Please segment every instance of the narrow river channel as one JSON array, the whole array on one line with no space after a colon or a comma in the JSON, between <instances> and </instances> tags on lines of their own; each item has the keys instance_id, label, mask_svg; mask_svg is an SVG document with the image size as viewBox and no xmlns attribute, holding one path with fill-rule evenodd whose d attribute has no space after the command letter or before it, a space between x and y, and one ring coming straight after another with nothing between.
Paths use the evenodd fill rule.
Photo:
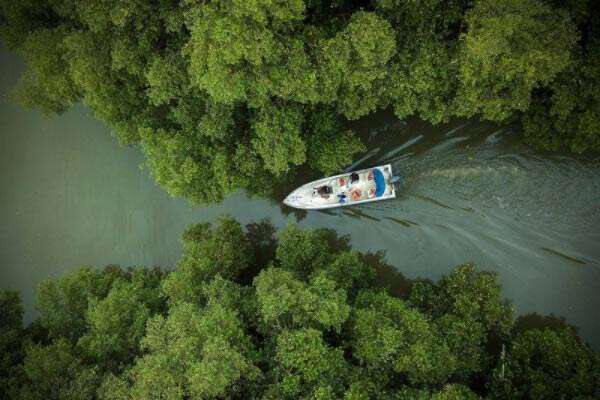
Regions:
<instances>
[{"instance_id":1,"label":"narrow river channel","mask_svg":"<svg viewBox=\"0 0 600 400\"><path fill-rule=\"evenodd\" d=\"M459 263L473 261L484 269L499 272L505 297L513 302L519 314L534 312L562 316L580 328L581 336L600 349L600 163L596 160L578 160L566 155L540 155L517 143L515 129L474 121L457 121L434 127L418 120L400 121L383 112L352 124L368 142L369 151L350 168L389 163L402 178L401 194L396 200L353 208L298 214L282 209L276 201L251 199L239 192L218 205L194 208L181 199L169 198L139 166L144 159L136 148L121 148L105 127L81 105L61 116L48 120L36 112L26 112L9 103L5 95L14 84L23 68L17 57L2 50L0 54L0 221L0 287L18 289L23 297L28 321L33 317L34 289L42 279L81 265L103 266L109 264L174 267L180 255L179 235L191 223L213 220L225 212L246 223L268 217L278 228L297 218L303 227L326 227L351 236L356 250L385 251L387 260L409 278L422 277L436 279Z\"/></svg>"}]
</instances>

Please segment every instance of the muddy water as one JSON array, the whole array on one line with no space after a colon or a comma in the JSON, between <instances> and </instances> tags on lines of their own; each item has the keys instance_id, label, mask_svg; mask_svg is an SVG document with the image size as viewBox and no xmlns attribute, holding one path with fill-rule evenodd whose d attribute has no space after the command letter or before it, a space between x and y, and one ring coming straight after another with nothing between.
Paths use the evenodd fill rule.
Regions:
<instances>
[{"instance_id":1,"label":"muddy water","mask_svg":"<svg viewBox=\"0 0 600 400\"><path fill-rule=\"evenodd\" d=\"M352 208L294 215L272 200L250 199L241 192L211 207L192 207L183 200L169 198L139 166L144 161L136 148L120 148L113 137L82 105L59 117L47 120L37 113L22 111L5 100L6 91L14 84L22 68L17 58L4 52L0 54L2 73L0 77L0 216L0 286L21 290L29 319L33 318L34 288L43 279L81 265L159 265L172 268L180 254L179 234L191 223L213 219L227 212L244 223L268 217L278 228L300 216L300 225L307 227L327 227L352 236L352 244L359 250L385 250L387 260L410 278L419 277L437 278L459 263L471 261L500 274L505 296L511 300L519 313L553 313L578 326L583 337L600 348L600 319L596 318L600 299L600 166L594 160L576 160L570 157L535 153L516 143L515 129L472 121L455 121L437 128L416 120L400 121L383 112L353 124L369 144L369 152L358 157L352 168L391 162L403 181L398 199Z\"/></svg>"}]
</instances>

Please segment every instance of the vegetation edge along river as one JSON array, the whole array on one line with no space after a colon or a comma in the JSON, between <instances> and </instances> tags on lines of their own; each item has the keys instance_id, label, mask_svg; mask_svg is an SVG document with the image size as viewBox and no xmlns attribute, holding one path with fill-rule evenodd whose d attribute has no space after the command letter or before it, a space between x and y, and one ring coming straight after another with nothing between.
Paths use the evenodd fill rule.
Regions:
<instances>
[{"instance_id":1,"label":"vegetation edge along river","mask_svg":"<svg viewBox=\"0 0 600 400\"><path fill-rule=\"evenodd\" d=\"M366 149L354 132L342 128L344 119L354 120L390 106L401 120L413 114L434 124L447 121L452 117L477 117L496 122L520 120L525 141L544 149L566 148L579 153L600 150L600 28L598 2L583 0L466 0L405 2L393 0L365 0L219 1L113 2L6 0L0 1L0 37L8 48L22 55L28 67L13 95L24 106L58 114L81 100L126 144L139 144L146 157L146 163L157 182L171 194L201 203L218 201L240 188L263 195L309 168L329 174L345 166Z\"/></svg>"},{"instance_id":2,"label":"vegetation edge along river","mask_svg":"<svg viewBox=\"0 0 600 400\"><path fill-rule=\"evenodd\" d=\"M275 237L275 227L264 221L243 226L227 216L213 224L203 223L191 226L183 235L184 253L174 272L140 267L126 270L111 265L102 270L82 268L43 282L38 289L37 304L41 316L24 330L17 292L0 291L2 363L0 367L0 389L7 399L221 399L478 399L538 399L593 398L600 388L600 356L577 336L576 329L553 316L528 315L514 319L512 307L502 297L496 274L479 271L472 265L460 265L437 282L405 279L377 253L360 253L351 249L348 238L339 237L332 229L302 230L292 223Z\"/></svg>"},{"instance_id":3,"label":"vegetation edge along river","mask_svg":"<svg viewBox=\"0 0 600 400\"><path fill-rule=\"evenodd\" d=\"M142 2L12 1L0 1L0 34L5 44L25 58L28 68L13 96L22 104L51 114L62 112L81 100L126 144L139 144L153 177L171 194L201 203L219 201L240 187L263 196L309 168L327 173L342 168L366 149L353 131L342 129L343 123L391 106L400 119L414 114L436 124L454 117L480 117L492 121L518 120L526 141L544 149L566 148L578 153L600 149L598 2L525 0L425 2L371 1ZM424 285L426 300L395 299L385 292L345 293L347 303L340 302L344 290L316 264L306 263L307 275L281 265L261 271L252 285L237 276L201 280L194 297L199 304L160 297L130 304L119 295L141 285L142 296L155 296L164 272L143 270L127 272L114 268L99 272L83 270L54 285L58 304L63 306L60 285L78 284L78 273L89 276L84 309L74 311L90 332L52 333L49 321L30 326L23 369L19 365L21 344L11 340L22 336L14 294L2 295L14 312L6 314L8 363L14 367L6 386L25 398L92 396L127 398L170 389L173 396L221 397L255 392L276 398L306 394L322 398L367 398L377 395L459 397L481 394L507 398L593 396L597 391L597 358L568 327L529 331L509 342L507 330L485 327L464 347L456 337L440 338L436 324L466 332L476 323L443 319L461 310L436 309L435 290L451 299L443 282L484 278L465 265L437 285ZM111 308L134 307L122 316L134 319L130 327L149 326L148 334L127 337L135 342L123 344L147 353L125 375L117 376L133 363L131 353L113 354L124 335L112 335ZM492 342L508 344L508 350L486 349L483 359L491 355L494 366L485 373L461 364L473 360L451 353L475 342L481 349ZM292 311L260 306L259 286L280 285L291 289ZM201 253L224 238L191 238ZM548 370L526 363L533 355L544 365L568 366L566 370ZM238 304L242 292L256 290L256 304ZM316 293L325 295L324 309L310 314ZM386 353L374 338L404 344ZM195 321L189 336L182 332L181 321ZM172 356L182 356L184 364L159 364ZM380 382L354 368L362 368L390 381ZM59 305L40 319L61 317ZM164 315L150 318L153 306L162 306ZM179 341L181 347L168 346L165 339ZM301 308L299 316L293 312L294 301ZM266 328L260 325L261 318L272 323ZM177 373L163 374L171 366ZM244 325L249 315L254 325Z\"/></svg>"}]
</instances>

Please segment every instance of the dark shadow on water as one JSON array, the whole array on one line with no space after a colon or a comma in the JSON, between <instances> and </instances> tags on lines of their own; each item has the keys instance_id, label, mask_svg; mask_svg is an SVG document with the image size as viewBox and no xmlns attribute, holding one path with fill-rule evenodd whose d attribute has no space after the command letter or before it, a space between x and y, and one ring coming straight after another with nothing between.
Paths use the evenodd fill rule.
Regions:
<instances>
[{"instance_id":1,"label":"dark shadow on water","mask_svg":"<svg viewBox=\"0 0 600 400\"><path fill-rule=\"evenodd\" d=\"M349 251L352 249L350 242L352 237L349 235L339 235L338 232L333 229L327 228L321 228L316 230L321 238L325 240L329 248L335 253L339 253Z\"/></svg>"},{"instance_id":2,"label":"dark shadow on water","mask_svg":"<svg viewBox=\"0 0 600 400\"><path fill-rule=\"evenodd\" d=\"M399 298L406 299L410 296L411 282L402 273L398 271L391 265L386 262L385 259L386 252L382 250L375 252L367 252L362 255L362 261L374 268L376 272L376 284L380 287L387 288L392 295Z\"/></svg>"},{"instance_id":3,"label":"dark shadow on water","mask_svg":"<svg viewBox=\"0 0 600 400\"><path fill-rule=\"evenodd\" d=\"M283 215L288 216L289 216L290 214L295 216L297 222L299 222L306 218L308 214L308 211L294 208L281 203L280 206L281 211Z\"/></svg>"},{"instance_id":4,"label":"dark shadow on water","mask_svg":"<svg viewBox=\"0 0 600 400\"><path fill-rule=\"evenodd\" d=\"M578 265L585 265L588 264L584 261L568 255L556 250L544 247L541 247L541 249L549 253L564 259Z\"/></svg>"},{"instance_id":5,"label":"dark shadow on water","mask_svg":"<svg viewBox=\"0 0 600 400\"><path fill-rule=\"evenodd\" d=\"M344 214L348 215L355 216L358 218L363 218L371 220L377 222L381 221L381 220L366 213L360 210L359 208L355 207L351 207L347 209L347 214L345 211Z\"/></svg>"},{"instance_id":6,"label":"dark shadow on water","mask_svg":"<svg viewBox=\"0 0 600 400\"><path fill-rule=\"evenodd\" d=\"M447 205L439 201L428 196L416 194L412 194L412 196L419 199L446 209L453 210L454 208Z\"/></svg>"},{"instance_id":7,"label":"dark shadow on water","mask_svg":"<svg viewBox=\"0 0 600 400\"><path fill-rule=\"evenodd\" d=\"M396 218L392 217L383 217L386 219L394 222L402 226L409 228L413 226L420 226L419 224L409 220L405 219Z\"/></svg>"},{"instance_id":8,"label":"dark shadow on water","mask_svg":"<svg viewBox=\"0 0 600 400\"><path fill-rule=\"evenodd\" d=\"M340 215L331 210L327 209L322 209L324 210L316 210L316 212L331 216L338 216Z\"/></svg>"},{"instance_id":9,"label":"dark shadow on water","mask_svg":"<svg viewBox=\"0 0 600 400\"><path fill-rule=\"evenodd\" d=\"M548 329L556 331L560 331L566 329L570 329L576 336L578 333L578 328L573 325L567 323L565 318L556 316L554 314L546 315L542 315L535 313L530 313L518 317L514 324L513 331L515 335L526 332L526 331L536 329Z\"/></svg>"},{"instance_id":10,"label":"dark shadow on water","mask_svg":"<svg viewBox=\"0 0 600 400\"><path fill-rule=\"evenodd\" d=\"M265 219L252 223L246 225L246 237L250 243L253 253L252 261L249 267L244 271L240 277L240 283L247 285L251 285L254 277L274 259L277 246L277 241L275 237L276 229L269 219Z\"/></svg>"},{"instance_id":11,"label":"dark shadow on water","mask_svg":"<svg viewBox=\"0 0 600 400\"><path fill-rule=\"evenodd\" d=\"M342 213L342 214L347 216L351 218L357 219L361 219L361 217L357 215L346 210L345 209Z\"/></svg>"},{"instance_id":12,"label":"dark shadow on water","mask_svg":"<svg viewBox=\"0 0 600 400\"><path fill-rule=\"evenodd\" d=\"M270 190L266 193L260 193L256 196L269 200L274 205L279 206L281 213L286 216L293 214L298 222L307 217L307 211L290 207L284 204L283 201L293 190L311 181L318 179L324 175L312 169L307 165L302 165L296 169L294 173L291 173L281 178L274 178Z\"/></svg>"}]
</instances>

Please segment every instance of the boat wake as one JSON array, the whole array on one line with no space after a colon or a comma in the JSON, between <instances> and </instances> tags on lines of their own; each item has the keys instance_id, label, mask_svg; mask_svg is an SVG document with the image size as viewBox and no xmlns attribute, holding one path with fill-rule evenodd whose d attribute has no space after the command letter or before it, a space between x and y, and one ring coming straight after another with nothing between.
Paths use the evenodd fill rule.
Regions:
<instances>
[{"instance_id":1,"label":"boat wake","mask_svg":"<svg viewBox=\"0 0 600 400\"><path fill-rule=\"evenodd\" d=\"M599 162L577 160L568 155L540 155L520 144L513 129L489 124L461 121L437 129L419 121L410 121L405 125L397 124L395 129L377 129L377 135L367 132L370 148L378 150L353 165L363 167L391 162L395 175L402 177L396 199L330 212L310 221L311 225L334 227L343 233L351 234L354 246L361 250L387 249L387 259L409 276L435 278L449 271L452 266L469 261L475 262L483 268L498 272L505 289L505 295L513 300L519 312L553 313L566 316L581 329L588 339L600 336L600 321L591 321L584 316L593 314L600 305L600 168Z\"/></svg>"}]
</instances>

